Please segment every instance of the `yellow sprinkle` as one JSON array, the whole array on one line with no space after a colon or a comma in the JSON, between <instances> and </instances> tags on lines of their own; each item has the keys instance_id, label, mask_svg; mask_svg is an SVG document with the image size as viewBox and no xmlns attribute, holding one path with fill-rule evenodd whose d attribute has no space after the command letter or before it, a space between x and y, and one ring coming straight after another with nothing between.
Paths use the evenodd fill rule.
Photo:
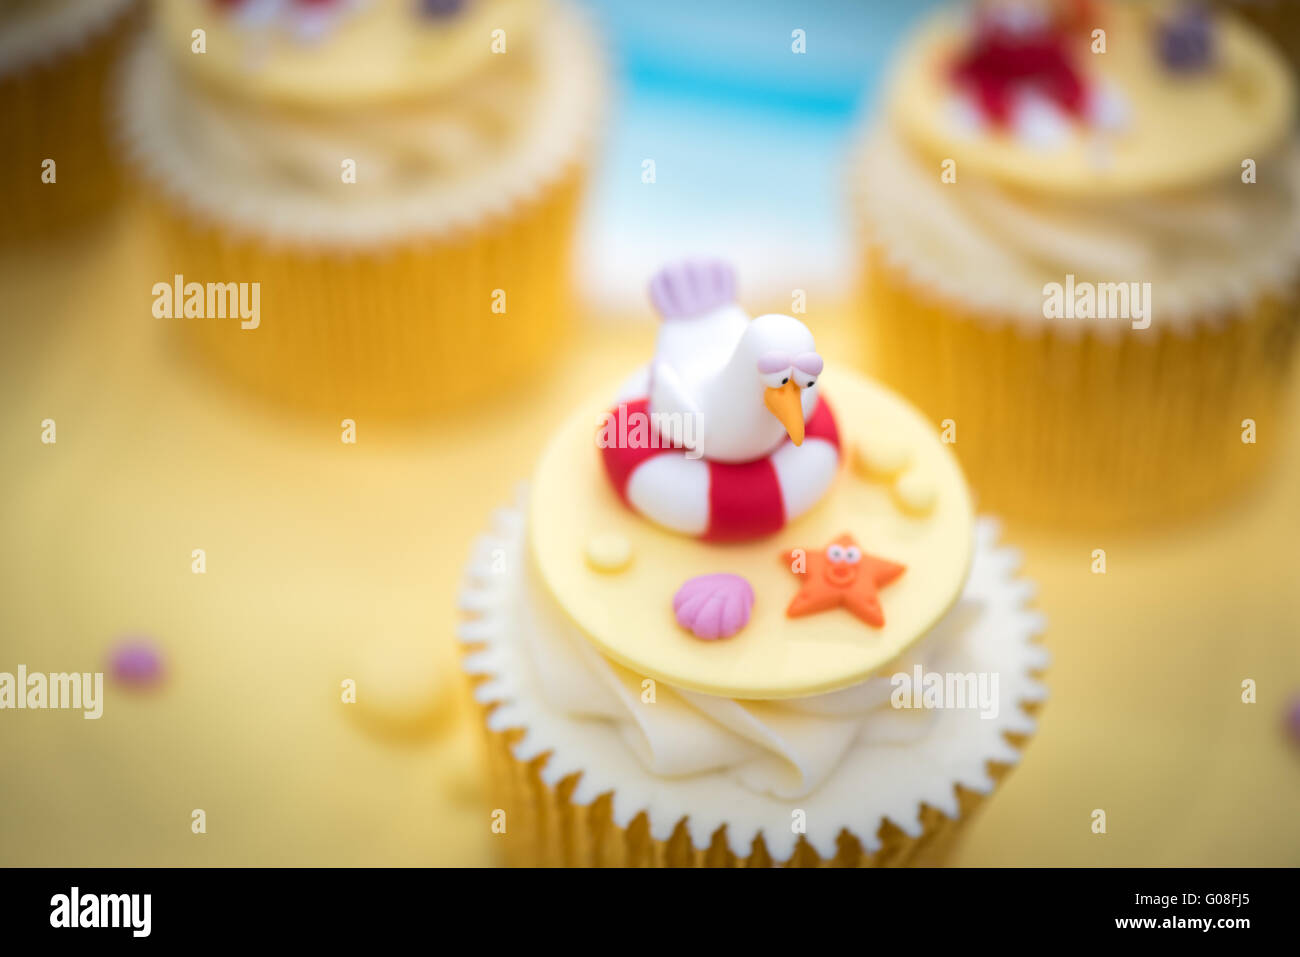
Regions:
<instances>
[{"instance_id":1,"label":"yellow sprinkle","mask_svg":"<svg viewBox=\"0 0 1300 957\"><path fill-rule=\"evenodd\" d=\"M928 513L933 507L937 497L937 488L933 480L921 470L911 469L899 477L894 485L894 495L905 511L920 514Z\"/></svg>"},{"instance_id":2,"label":"yellow sprinkle","mask_svg":"<svg viewBox=\"0 0 1300 957\"><path fill-rule=\"evenodd\" d=\"M585 553L588 564L597 571L615 573L623 570L630 563L632 556L631 544L625 536L615 533L606 533L589 536L586 542Z\"/></svg>"},{"instance_id":3,"label":"yellow sprinkle","mask_svg":"<svg viewBox=\"0 0 1300 957\"><path fill-rule=\"evenodd\" d=\"M452 703L459 676L455 665L408 644L400 642L393 645L383 643L367 648L355 666L356 690L356 714L378 729L394 733L423 735L431 733Z\"/></svg>"},{"instance_id":4,"label":"yellow sprinkle","mask_svg":"<svg viewBox=\"0 0 1300 957\"><path fill-rule=\"evenodd\" d=\"M854 463L858 470L869 477L888 477L898 474L908 465L911 459L911 451L906 445L884 436L874 436L865 441L859 441L855 446Z\"/></svg>"}]
</instances>

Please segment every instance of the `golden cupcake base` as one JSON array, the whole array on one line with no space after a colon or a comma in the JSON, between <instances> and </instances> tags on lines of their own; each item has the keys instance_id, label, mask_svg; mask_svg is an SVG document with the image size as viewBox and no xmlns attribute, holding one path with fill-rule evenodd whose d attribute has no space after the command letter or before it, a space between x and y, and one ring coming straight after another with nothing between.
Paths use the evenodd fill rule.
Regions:
<instances>
[{"instance_id":1,"label":"golden cupcake base","mask_svg":"<svg viewBox=\"0 0 1300 957\"><path fill-rule=\"evenodd\" d=\"M982 508L1052 525L1143 523L1178 518L1220 501L1259 475L1273 455L1284 427L1280 407L1300 325L1294 301L1260 300L1252 314L1195 324L1180 332L1161 328L1113 330L1110 336L1084 330L1029 329L1009 318L998 320L926 294L876 252L870 254L864 290L868 372L907 396L939 426L946 419L955 423L955 448ZM1247 418L1255 422L1255 443L1242 442Z\"/></svg>"},{"instance_id":2,"label":"golden cupcake base","mask_svg":"<svg viewBox=\"0 0 1300 957\"><path fill-rule=\"evenodd\" d=\"M493 814L504 811L504 831L496 835L504 862L515 867L871 867L938 866L949 860L968 822L987 796L956 785L960 816L952 819L932 807L921 806L922 833L915 839L887 820L876 833L880 848L867 854L859 837L846 830L839 837L837 854L825 859L802 837L788 861L773 861L760 834L747 857L738 857L729 850L724 828L714 833L708 849L695 848L684 820L678 822L667 842L652 838L647 813L641 812L624 829L613 821L613 793L603 794L589 805L574 804L572 796L581 775L570 775L551 787L541 778L549 754L524 763L515 757L511 747L524 735L524 730L492 731L485 720L492 706L480 706L490 772L490 797ZM994 781L1000 783L1012 766L990 762L987 769ZM1012 742L1022 748L1026 740L1016 735Z\"/></svg>"},{"instance_id":3,"label":"golden cupcake base","mask_svg":"<svg viewBox=\"0 0 1300 957\"><path fill-rule=\"evenodd\" d=\"M110 147L107 91L114 67L139 16L135 4L128 4L110 25L76 49L34 63L0 79L0 102L5 103L5 146L0 152L0 180L5 183L5 211L0 223L0 242L13 242L38 237L90 219L110 206L120 191L120 178ZM49 184L42 179L45 159L55 160L55 182Z\"/></svg>"},{"instance_id":4,"label":"golden cupcake base","mask_svg":"<svg viewBox=\"0 0 1300 957\"><path fill-rule=\"evenodd\" d=\"M186 281L260 281L260 322L256 329L242 329L238 319L169 319L175 338L229 381L284 406L345 416L372 415L399 417L454 408L507 390L518 380L536 371L562 341L572 317L571 246L581 175L577 168L509 215L436 239L417 239L372 250L314 250L242 237L200 222L158 199L152 205L160 241L162 279L181 273Z\"/></svg>"},{"instance_id":5,"label":"golden cupcake base","mask_svg":"<svg viewBox=\"0 0 1300 957\"><path fill-rule=\"evenodd\" d=\"M161 280L180 273L186 282L260 282L260 319L257 328L244 329L237 318L174 318L164 320L181 343L230 382L280 405L345 417L364 415L398 418L458 407L507 391L515 380L541 369L545 358L562 342L574 310L571 287L570 250L583 170L575 166L532 199L503 216L436 238L416 238L378 248L312 249L233 234L220 226L203 223L181 208L158 198L151 202L159 239Z\"/></svg>"}]
</instances>

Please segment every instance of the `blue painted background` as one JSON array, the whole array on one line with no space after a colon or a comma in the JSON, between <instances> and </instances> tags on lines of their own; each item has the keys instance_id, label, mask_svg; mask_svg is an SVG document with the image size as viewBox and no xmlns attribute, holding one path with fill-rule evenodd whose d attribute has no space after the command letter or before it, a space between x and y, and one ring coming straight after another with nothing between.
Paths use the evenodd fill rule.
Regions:
<instances>
[{"instance_id":1,"label":"blue painted background","mask_svg":"<svg viewBox=\"0 0 1300 957\"><path fill-rule=\"evenodd\" d=\"M798 3L791 0L740 0L632 2L625 0L581 0L603 32L613 75L611 108L580 243L583 275L588 291L599 304L640 306L646 276L665 258L689 254L722 254L738 261L743 287L751 296L794 287L841 290L851 274L850 235L843 199L847 170L845 152L854 129L874 107L878 87L900 38L938 0L826 0ZM792 53L792 30L805 30L807 53ZM643 160L654 160L656 183L642 183Z\"/></svg>"}]
</instances>

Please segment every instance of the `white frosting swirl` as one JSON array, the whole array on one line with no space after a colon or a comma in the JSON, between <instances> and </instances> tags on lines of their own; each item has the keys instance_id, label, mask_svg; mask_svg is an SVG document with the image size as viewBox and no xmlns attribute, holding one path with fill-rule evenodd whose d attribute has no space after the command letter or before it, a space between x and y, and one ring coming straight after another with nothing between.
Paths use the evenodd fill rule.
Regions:
<instances>
[{"instance_id":1,"label":"white frosting swirl","mask_svg":"<svg viewBox=\"0 0 1300 957\"><path fill-rule=\"evenodd\" d=\"M523 628L524 643L548 706L573 717L597 717L614 721L625 743L649 773L670 778L712 772L727 772L749 789L783 799L804 798L824 783L858 739L905 742L922 737L933 723L935 711L894 709L889 704L892 687L887 675L840 691L801 698L765 701L728 699L658 684L653 690L653 707L646 707L644 677L605 658L582 636L536 581L536 576L529 576L529 606L534 616ZM925 670L942 669L945 652L979 614L977 600L960 603L890 671L910 674L918 664Z\"/></svg>"},{"instance_id":2,"label":"white frosting swirl","mask_svg":"<svg viewBox=\"0 0 1300 957\"><path fill-rule=\"evenodd\" d=\"M941 182L937 167L911 150L888 124L881 124L861 150L854 174L855 190L873 241L893 265L903 267L921 284L978 311L989 311L1031 322L1042 322L1043 284L1062 281L1066 273L1091 282L1151 281L1159 321L1175 322L1249 309L1262 294L1293 295L1300 259L1300 145L1290 144L1280 155L1257 157L1258 182L1247 185L1234 176L1191 190L1132 198L1071 200L1028 194L975 178L960 178L958 186Z\"/></svg>"},{"instance_id":3,"label":"white frosting swirl","mask_svg":"<svg viewBox=\"0 0 1300 957\"><path fill-rule=\"evenodd\" d=\"M525 126L524 119L533 111L538 88L536 58L522 54L500 60L500 66L459 90L415 106L323 112L240 101L191 82L179 82L164 103L166 119L192 156L204 158L212 175L232 184L252 182L277 193L356 204L393 199L433 178L446 182L465 180L509 146ZM357 180L341 190L340 157L356 162Z\"/></svg>"}]
</instances>

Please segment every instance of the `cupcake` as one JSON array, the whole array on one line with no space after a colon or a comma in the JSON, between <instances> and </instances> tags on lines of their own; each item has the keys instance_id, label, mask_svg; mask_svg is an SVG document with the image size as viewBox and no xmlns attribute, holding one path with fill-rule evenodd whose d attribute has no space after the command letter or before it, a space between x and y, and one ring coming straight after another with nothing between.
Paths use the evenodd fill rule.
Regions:
<instances>
[{"instance_id":1,"label":"cupcake","mask_svg":"<svg viewBox=\"0 0 1300 957\"><path fill-rule=\"evenodd\" d=\"M478 399L531 371L562 336L573 311L569 281L570 244L585 161L590 151L604 78L594 38L576 9L558 0L333 0L179 0L158 6L154 33L132 52L121 87L122 137L163 239L154 312L229 379L279 403L340 414L416 415ZM222 289L238 288L240 303Z\"/></svg>"},{"instance_id":2,"label":"cupcake","mask_svg":"<svg viewBox=\"0 0 1300 957\"><path fill-rule=\"evenodd\" d=\"M5 218L0 237L9 240L26 239L90 217L107 207L116 194L117 181L108 149L106 87L110 70L134 21L135 0L3 0L0 4L0 102L5 103L5 149L0 152L0 176L6 184Z\"/></svg>"},{"instance_id":3,"label":"cupcake","mask_svg":"<svg viewBox=\"0 0 1300 957\"><path fill-rule=\"evenodd\" d=\"M1199 5L1052 4L995 2L938 13L903 51L887 101L854 157L851 176L864 253L867 370L909 395L933 421L949 421L956 451L985 505L1049 523L1135 523L1177 518L1224 498L1261 470L1284 426L1279 406L1294 354L1300 236L1300 153L1292 131L1295 91L1285 64L1263 37L1231 17L1210 15Z\"/></svg>"},{"instance_id":4,"label":"cupcake","mask_svg":"<svg viewBox=\"0 0 1300 957\"><path fill-rule=\"evenodd\" d=\"M1029 712L1044 698L1040 616L1027 607L1033 586L1018 577L1016 552L998 544L995 523L973 517L970 495L956 461L929 423L898 395L819 356L810 328L789 315L748 316L736 302L731 270L722 264L687 263L662 270L650 287L662 321L653 361L560 422L520 501L502 510L474 549L462 595L464 662L482 709L493 782L492 825L508 861L517 865L759 866L897 865L941 862L972 813L1014 763L1035 725Z\"/></svg>"}]
</instances>

